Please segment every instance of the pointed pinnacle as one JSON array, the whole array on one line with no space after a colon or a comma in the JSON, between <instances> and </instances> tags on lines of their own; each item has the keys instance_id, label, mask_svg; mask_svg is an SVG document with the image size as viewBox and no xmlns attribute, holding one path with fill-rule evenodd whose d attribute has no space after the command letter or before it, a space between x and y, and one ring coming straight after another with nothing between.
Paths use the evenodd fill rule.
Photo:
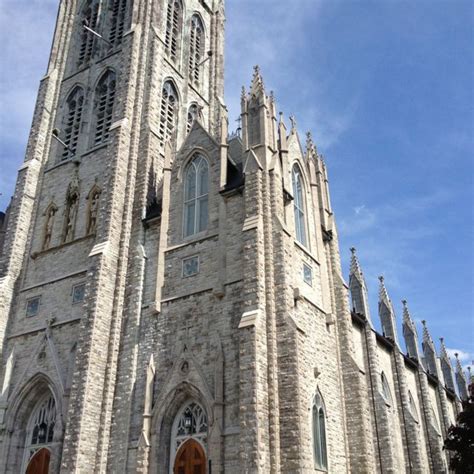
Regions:
<instances>
[{"instance_id":1,"label":"pointed pinnacle","mask_svg":"<svg viewBox=\"0 0 474 474\"><path fill-rule=\"evenodd\" d=\"M254 65L254 74L252 80L252 92L255 93L258 91L262 91L264 90L264 86L262 77L260 72L260 68L257 64L255 67Z\"/></svg>"},{"instance_id":2,"label":"pointed pinnacle","mask_svg":"<svg viewBox=\"0 0 474 474\"><path fill-rule=\"evenodd\" d=\"M403 308L403 321L413 327L414 325L413 321L410 314L406 300L402 300Z\"/></svg>"},{"instance_id":3,"label":"pointed pinnacle","mask_svg":"<svg viewBox=\"0 0 474 474\"><path fill-rule=\"evenodd\" d=\"M459 354L457 353L454 354L456 361L456 372L463 376L464 379L464 373L462 367L461 362L459 358Z\"/></svg>"},{"instance_id":4,"label":"pointed pinnacle","mask_svg":"<svg viewBox=\"0 0 474 474\"><path fill-rule=\"evenodd\" d=\"M242 86L241 93L241 100L244 100L246 97L246 91L245 86Z\"/></svg>"},{"instance_id":5,"label":"pointed pinnacle","mask_svg":"<svg viewBox=\"0 0 474 474\"><path fill-rule=\"evenodd\" d=\"M381 301L385 301L387 305L389 304L390 300L387 290L384 283L384 278L383 276L379 276L378 278L380 282L379 289L379 298Z\"/></svg>"},{"instance_id":6,"label":"pointed pinnacle","mask_svg":"<svg viewBox=\"0 0 474 474\"><path fill-rule=\"evenodd\" d=\"M444 339L445 338L441 337L438 339L440 340L440 344L441 350L440 349L441 355L441 356L449 362L449 356L448 356L446 347L444 343Z\"/></svg>"},{"instance_id":7,"label":"pointed pinnacle","mask_svg":"<svg viewBox=\"0 0 474 474\"><path fill-rule=\"evenodd\" d=\"M351 257L350 271L350 275L353 275L358 277L363 280L363 274L360 265L359 261L356 254L356 250L353 246L350 250L352 254Z\"/></svg>"},{"instance_id":8,"label":"pointed pinnacle","mask_svg":"<svg viewBox=\"0 0 474 474\"><path fill-rule=\"evenodd\" d=\"M422 320L423 330L423 340L433 346L434 346L431 336L428 329L426 320Z\"/></svg>"}]
</instances>

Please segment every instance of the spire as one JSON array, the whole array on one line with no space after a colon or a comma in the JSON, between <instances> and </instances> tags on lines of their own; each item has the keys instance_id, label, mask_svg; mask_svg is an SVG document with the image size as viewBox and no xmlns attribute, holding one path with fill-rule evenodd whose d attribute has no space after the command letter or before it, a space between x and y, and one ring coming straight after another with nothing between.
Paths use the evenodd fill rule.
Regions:
<instances>
[{"instance_id":1,"label":"spire","mask_svg":"<svg viewBox=\"0 0 474 474\"><path fill-rule=\"evenodd\" d=\"M437 376L436 353L435 346L430 334L425 320L422 321L423 328L423 332L422 345L424 354L425 362L426 367L429 373Z\"/></svg>"},{"instance_id":2,"label":"spire","mask_svg":"<svg viewBox=\"0 0 474 474\"><path fill-rule=\"evenodd\" d=\"M384 276L379 276L380 285L379 286L379 301L378 305L379 315L381 322L383 333L385 337L389 338L398 345L398 338L397 334L395 312L394 314L393 306L384 283Z\"/></svg>"},{"instance_id":3,"label":"spire","mask_svg":"<svg viewBox=\"0 0 474 474\"><path fill-rule=\"evenodd\" d=\"M455 388L453 374L452 366L450 360L443 338L440 338L440 344L441 348L440 353L440 361L441 369L444 380L445 386L450 390L454 392Z\"/></svg>"},{"instance_id":4,"label":"spire","mask_svg":"<svg viewBox=\"0 0 474 474\"><path fill-rule=\"evenodd\" d=\"M407 304L407 300L402 300L403 308L403 333L405 341L406 349L409 357L414 359L420 361L419 351L418 346L418 336L415 324L411 316Z\"/></svg>"},{"instance_id":5,"label":"spire","mask_svg":"<svg viewBox=\"0 0 474 474\"><path fill-rule=\"evenodd\" d=\"M459 358L459 354L455 352L456 364L456 371L455 369L456 382L458 387L459 395L462 400L467 400L468 396L467 384L464 372Z\"/></svg>"},{"instance_id":6,"label":"spire","mask_svg":"<svg viewBox=\"0 0 474 474\"><path fill-rule=\"evenodd\" d=\"M364 317L372 326L370 315L367 290L364 277L357 257L355 248L350 248L352 254L351 259L349 281L349 285L351 296L353 310Z\"/></svg>"},{"instance_id":7,"label":"spire","mask_svg":"<svg viewBox=\"0 0 474 474\"><path fill-rule=\"evenodd\" d=\"M255 66L254 67L254 72L252 80L251 88L250 93L251 91L251 94L256 96L260 94L264 95L264 91L265 89L264 85L259 66L257 65Z\"/></svg>"}]
</instances>

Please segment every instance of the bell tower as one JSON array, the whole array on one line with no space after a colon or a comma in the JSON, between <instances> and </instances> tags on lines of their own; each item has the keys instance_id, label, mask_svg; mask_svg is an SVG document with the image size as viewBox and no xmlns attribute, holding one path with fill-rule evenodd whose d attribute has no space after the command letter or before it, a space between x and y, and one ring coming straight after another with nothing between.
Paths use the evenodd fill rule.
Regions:
<instances>
[{"instance_id":1,"label":"bell tower","mask_svg":"<svg viewBox=\"0 0 474 474\"><path fill-rule=\"evenodd\" d=\"M104 472L106 467L115 376L126 289L130 274L129 262L136 258L143 229L141 221L161 182L166 146L174 152L183 142L196 119L212 134L217 133L223 93L224 9L223 0L93 0L71 1L61 0L47 73L41 82L24 164L20 168L0 265L0 340L3 365L0 374L3 381L0 403L0 440L3 457L12 471L25 470L35 453L34 440L28 438L28 419L36 411L32 398L51 397L56 423L51 439L51 469L67 472Z\"/></svg>"}]
</instances>

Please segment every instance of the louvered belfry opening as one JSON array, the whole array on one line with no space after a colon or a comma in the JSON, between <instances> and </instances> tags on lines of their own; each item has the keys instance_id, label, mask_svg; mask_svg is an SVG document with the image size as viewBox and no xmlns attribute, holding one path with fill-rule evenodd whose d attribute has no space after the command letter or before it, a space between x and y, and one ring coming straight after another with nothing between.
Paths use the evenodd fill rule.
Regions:
<instances>
[{"instance_id":1,"label":"louvered belfry opening","mask_svg":"<svg viewBox=\"0 0 474 474\"><path fill-rule=\"evenodd\" d=\"M94 145L98 145L106 141L109 137L110 131L110 127L112 123L114 102L116 90L116 77L114 71L107 71L100 81L96 89L95 102L96 125L94 139Z\"/></svg>"},{"instance_id":2,"label":"louvered belfry opening","mask_svg":"<svg viewBox=\"0 0 474 474\"><path fill-rule=\"evenodd\" d=\"M176 133L177 112L178 106L178 95L175 86L171 81L166 81L163 87L160 110L159 136L162 147L168 139L174 140Z\"/></svg>"},{"instance_id":3,"label":"louvered belfry opening","mask_svg":"<svg viewBox=\"0 0 474 474\"><path fill-rule=\"evenodd\" d=\"M76 87L69 96L67 100L67 113L64 124L64 141L67 147L64 147L61 158L64 160L71 158L76 154L81 124L84 102L84 90L80 87Z\"/></svg>"},{"instance_id":4,"label":"louvered belfry opening","mask_svg":"<svg viewBox=\"0 0 474 474\"><path fill-rule=\"evenodd\" d=\"M89 0L84 7L82 15L80 15L79 19L81 31L81 36L79 48L78 63L78 67L85 65L89 62L93 54L95 39L95 35L83 27L83 23L87 25L90 29L95 30L97 27L99 11L99 4L97 1Z\"/></svg>"},{"instance_id":5,"label":"louvered belfry opening","mask_svg":"<svg viewBox=\"0 0 474 474\"><path fill-rule=\"evenodd\" d=\"M199 15L193 15L191 21L189 51L189 78L195 85L199 85L200 77L200 64L203 53L204 45L203 25Z\"/></svg>"},{"instance_id":6,"label":"louvered belfry opening","mask_svg":"<svg viewBox=\"0 0 474 474\"><path fill-rule=\"evenodd\" d=\"M125 22L127 10L127 0L112 0L111 5L111 23L109 37L109 41L112 46L119 46L122 42L125 26Z\"/></svg>"},{"instance_id":7,"label":"louvered belfry opening","mask_svg":"<svg viewBox=\"0 0 474 474\"><path fill-rule=\"evenodd\" d=\"M183 10L181 2L178 0L169 0L167 10L165 41L165 47L170 58L175 62L177 62L178 56L180 35L181 35Z\"/></svg>"}]
</instances>

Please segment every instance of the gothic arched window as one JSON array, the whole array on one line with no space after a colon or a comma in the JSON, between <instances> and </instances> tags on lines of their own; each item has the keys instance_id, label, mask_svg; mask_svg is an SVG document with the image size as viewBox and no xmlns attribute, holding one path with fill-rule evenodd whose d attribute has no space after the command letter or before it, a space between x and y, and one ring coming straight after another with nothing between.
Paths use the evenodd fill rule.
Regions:
<instances>
[{"instance_id":1,"label":"gothic arched window","mask_svg":"<svg viewBox=\"0 0 474 474\"><path fill-rule=\"evenodd\" d=\"M313 444L313 449L315 468L323 470L327 470L328 465L327 460L326 422L326 415L323 400L321 395L318 390L313 400L312 409L312 422Z\"/></svg>"},{"instance_id":2,"label":"gothic arched window","mask_svg":"<svg viewBox=\"0 0 474 474\"><path fill-rule=\"evenodd\" d=\"M80 32L80 41L79 45L77 66L80 67L88 63L92 56L96 37L91 31L87 30L84 26L88 26L91 30L96 30L98 21L99 11L99 1L95 0L88 0L85 4L80 15L78 16Z\"/></svg>"},{"instance_id":3,"label":"gothic arched window","mask_svg":"<svg viewBox=\"0 0 474 474\"><path fill-rule=\"evenodd\" d=\"M114 103L116 90L116 77L114 72L109 70L101 78L96 88L94 102L95 122L94 145L100 144L106 141L109 137L109 131L112 123Z\"/></svg>"},{"instance_id":4,"label":"gothic arched window","mask_svg":"<svg viewBox=\"0 0 474 474\"><path fill-rule=\"evenodd\" d=\"M63 124L64 129L63 142L68 146L64 148L61 157L63 161L74 156L76 152L80 131L84 101L84 92L82 88L78 86L68 96L66 103L67 110L65 114Z\"/></svg>"},{"instance_id":5,"label":"gothic arched window","mask_svg":"<svg viewBox=\"0 0 474 474\"><path fill-rule=\"evenodd\" d=\"M305 203L304 205L304 189L302 179L301 171L298 165L294 164L292 171L292 181L294 201L294 208L295 228L296 238L298 242L305 246L307 245L306 230Z\"/></svg>"},{"instance_id":6,"label":"gothic arched window","mask_svg":"<svg viewBox=\"0 0 474 474\"><path fill-rule=\"evenodd\" d=\"M173 456L177 453L181 445L191 438L197 440L202 444L205 445L208 432L208 420L207 415L203 407L196 402L192 401L184 405L178 413L173 423L172 432L171 447Z\"/></svg>"},{"instance_id":7,"label":"gothic arched window","mask_svg":"<svg viewBox=\"0 0 474 474\"><path fill-rule=\"evenodd\" d=\"M418 423L419 421L418 411L416 405L415 401L412 394L410 390L409 390L408 394L409 398L409 409L410 413L415 421Z\"/></svg>"},{"instance_id":8,"label":"gothic arched window","mask_svg":"<svg viewBox=\"0 0 474 474\"><path fill-rule=\"evenodd\" d=\"M162 146L169 139L173 139L176 135L176 131L178 104L178 96L177 91L172 81L166 81L163 87L161 100L160 113L159 136Z\"/></svg>"},{"instance_id":9,"label":"gothic arched window","mask_svg":"<svg viewBox=\"0 0 474 474\"><path fill-rule=\"evenodd\" d=\"M205 158L197 154L188 165L186 169L184 183L184 237L196 234L207 229L208 223L208 203L209 181L209 169L208 164Z\"/></svg>"},{"instance_id":10,"label":"gothic arched window","mask_svg":"<svg viewBox=\"0 0 474 474\"><path fill-rule=\"evenodd\" d=\"M387 379L384 372L381 372L380 378L381 388L381 393L384 399L387 404L391 404L392 402L392 397L390 387Z\"/></svg>"},{"instance_id":11,"label":"gothic arched window","mask_svg":"<svg viewBox=\"0 0 474 474\"><path fill-rule=\"evenodd\" d=\"M200 76L200 64L204 49L204 30L201 18L196 14L191 17L189 48L189 79L197 85L199 84Z\"/></svg>"},{"instance_id":12,"label":"gothic arched window","mask_svg":"<svg viewBox=\"0 0 474 474\"><path fill-rule=\"evenodd\" d=\"M111 0L109 8L111 13L110 24L109 36L108 40L112 46L117 46L121 44L124 32L126 15L127 11L127 0Z\"/></svg>"},{"instance_id":13,"label":"gothic arched window","mask_svg":"<svg viewBox=\"0 0 474 474\"><path fill-rule=\"evenodd\" d=\"M191 104L188 110L187 119L187 133L189 133L193 125L195 120L198 118L199 110L198 105L196 104Z\"/></svg>"},{"instance_id":14,"label":"gothic arched window","mask_svg":"<svg viewBox=\"0 0 474 474\"><path fill-rule=\"evenodd\" d=\"M183 14L183 8L181 0L168 0L166 21L165 44L166 51L171 59L176 62L178 58L180 37L181 37Z\"/></svg>"},{"instance_id":15,"label":"gothic arched window","mask_svg":"<svg viewBox=\"0 0 474 474\"><path fill-rule=\"evenodd\" d=\"M56 420L56 411L55 400L49 392L48 395L44 396L36 405L31 415L27 426L27 430L25 450L25 465L34 466L34 456L46 449L53 443ZM49 460L49 449L47 459Z\"/></svg>"}]
</instances>

